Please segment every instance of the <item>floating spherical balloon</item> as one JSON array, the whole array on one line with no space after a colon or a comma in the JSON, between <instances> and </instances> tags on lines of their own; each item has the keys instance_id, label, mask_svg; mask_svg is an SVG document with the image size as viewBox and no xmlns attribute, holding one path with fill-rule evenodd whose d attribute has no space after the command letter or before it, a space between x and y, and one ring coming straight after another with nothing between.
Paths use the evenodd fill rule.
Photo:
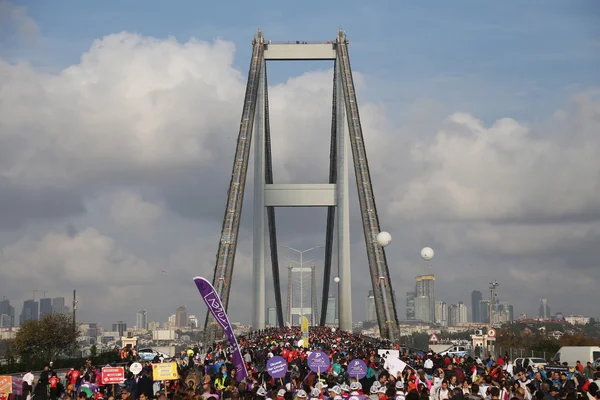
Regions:
<instances>
[{"instance_id":1,"label":"floating spherical balloon","mask_svg":"<svg viewBox=\"0 0 600 400\"><path fill-rule=\"evenodd\" d=\"M334 280L335 283L339 283L340 282L340 278L339 277L335 277Z\"/></svg>"},{"instance_id":2,"label":"floating spherical balloon","mask_svg":"<svg viewBox=\"0 0 600 400\"><path fill-rule=\"evenodd\" d=\"M380 232L377 236L377 241L380 246L385 247L389 245L392 239L391 235L387 232Z\"/></svg>"},{"instance_id":3,"label":"floating spherical balloon","mask_svg":"<svg viewBox=\"0 0 600 400\"><path fill-rule=\"evenodd\" d=\"M430 247L424 247L421 251L421 256L423 260L427 261L431 260L434 256L434 250Z\"/></svg>"}]
</instances>

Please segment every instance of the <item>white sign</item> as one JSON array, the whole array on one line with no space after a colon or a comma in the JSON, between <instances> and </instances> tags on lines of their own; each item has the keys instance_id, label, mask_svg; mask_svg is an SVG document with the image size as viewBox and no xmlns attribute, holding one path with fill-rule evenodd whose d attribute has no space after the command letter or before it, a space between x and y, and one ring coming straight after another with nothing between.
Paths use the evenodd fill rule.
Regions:
<instances>
[{"instance_id":1,"label":"white sign","mask_svg":"<svg viewBox=\"0 0 600 400\"><path fill-rule=\"evenodd\" d=\"M496 333L495 329L489 329L487 333L487 336L491 338L495 338L496 337Z\"/></svg>"},{"instance_id":2,"label":"white sign","mask_svg":"<svg viewBox=\"0 0 600 400\"><path fill-rule=\"evenodd\" d=\"M439 341L436 334L434 333L433 332L429 340L431 342L439 342Z\"/></svg>"},{"instance_id":3,"label":"white sign","mask_svg":"<svg viewBox=\"0 0 600 400\"><path fill-rule=\"evenodd\" d=\"M134 363L132 363L129 369L132 374L137 375L142 371L142 366L140 363L136 362Z\"/></svg>"}]
</instances>

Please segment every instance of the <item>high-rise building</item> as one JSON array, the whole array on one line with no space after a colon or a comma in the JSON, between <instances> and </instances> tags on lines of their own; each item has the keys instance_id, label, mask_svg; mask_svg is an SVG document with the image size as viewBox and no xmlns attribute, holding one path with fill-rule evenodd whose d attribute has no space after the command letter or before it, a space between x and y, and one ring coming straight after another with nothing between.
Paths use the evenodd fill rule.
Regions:
<instances>
[{"instance_id":1,"label":"high-rise building","mask_svg":"<svg viewBox=\"0 0 600 400\"><path fill-rule=\"evenodd\" d=\"M112 331L114 332L118 332L120 337L123 337L125 332L127 331L127 324L122 321L118 321L116 324L112 324Z\"/></svg>"},{"instance_id":2,"label":"high-rise building","mask_svg":"<svg viewBox=\"0 0 600 400\"><path fill-rule=\"evenodd\" d=\"M507 320L502 322L505 322L514 321L514 306L508 302L501 302L496 305L496 307L499 312L506 313L506 317L502 317L506 319Z\"/></svg>"},{"instance_id":3,"label":"high-rise building","mask_svg":"<svg viewBox=\"0 0 600 400\"><path fill-rule=\"evenodd\" d=\"M65 310L65 298L63 297L57 297L52 299L52 312L56 314L60 314L67 313Z\"/></svg>"},{"instance_id":4,"label":"high-rise building","mask_svg":"<svg viewBox=\"0 0 600 400\"><path fill-rule=\"evenodd\" d=\"M147 311L145 310L139 310L136 315L136 328L138 331L142 331L147 330Z\"/></svg>"},{"instance_id":5,"label":"high-rise building","mask_svg":"<svg viewBox=\"0 0 600 400\"><path fill-rule=\"evenodd\" d=\"M274 327L278 326L277 325L277 321L276 308L274 307L268 307L267 310L267 325Z\"/></svg>"},{"instance_id":6,"label":"high-rise building","mask_svg":"<svg viewBox=\"0 0 600 400\"><path fill-rule=\"evenodd\" d=\"M0 328L3 328L8 329L12 328L11 323L11 319L9 315L7 314L0 314Z\"/></svg>"},{"instance_id":7,"label":"high-rise building","mask_svg":"<svg viewBox=\"0 0 600 400\"><path fill-rule=\"evenodd\" d=\"M482 296L482 292L478 290L473 290L471 295L472 311L472 322L482 322L481 319L480 314L480 308L479 304L483 298Z\"/></svg>"},{"instance_id":8,"label":"high-rise building","mask_svg":"<svg viewBox=\"0 0 600 400\"><path fill-rule=\"evenodd\" d=\"M468 322L467 318L468 314L467 308L465 304L461 302L457 303L459 304L454 304L450 305L448 309L449 319L449 326L460 326Z\"/></svg>"},{"instance_id":9,"label":"high-rise building","mask_svg":"<svg viewBox=\"0 0 600 400\"><path fill-rule=\"evenodd\" d=\"M188 318L189 326L194 329L197 329L199 325L199 322L196 316L194 315L190 315Z\"/></svg>"},{"instance_id":10,"label":"high-rise building","mask_svg":"<svg viewBox=\"0 0 600 400\"><path fill-rule=\"evenodd\" d=\"M181 306L176 309L176 318L175 323L176 327L181 328L187 327L188 325L188 321L187 310L186 306Z\"/></svg>"},{"instance_id":11,"label":"high-rise building","mask_svg":"<svg viewBox=\"0 0 600 400\"><path fill-rule=\"evenodd\" d=\"M481 300L479 304L479 311L480 321L478 322L485 323L489 323L490 318L489 311L489 300Z\"/></svg>"},{"instance_id":12,"label":"high-rise building","mask_svg":"<svg viewBox=\"0 0 600 400\"><path fill-rule=\"evenodd\" d=\"M409 320L414 320L416 319L415 312L415 301L416 293L414 292L407 292L406 297L406 319Z\"/></svg>"},{"instance_id":13,"label":"high-rise building","mask_svg":"<svg viewBox=\"0 0 600 400\"><path fill-rule=\"evenodd\" d=\"M435 304L435 323L442 326L447 326L448 324L448 308L446 303L441 301L436 301Z\"/></svg>"},{"instance_id":14,"label":"high-rise building","mask_svg":"<svg viewBox=\"0 0 600 400\"><path fill-rule=\"evenodd\" d=\"M416 277L416 298L427 297L428 301L428 320L423 319L423 313L420 319L418 315L417 318L427 322L433 323L435 315L435 277L433 274L423 275ZM420 307L415 304L416 309ZM420 300L421 302L424 300ZM420 302L421 306L423 306Z\"/></svg>"},{"instance_id":15,"label":"high-rise building","mask_svg":"<svg viewBox=\"0 0 600 400\"><path fill-rule=\"evenodd\" d=\"M13 306L11 306L10 301L6 299L5 299L1 301L0 302L0 315L5 315L6 317L4 326L1 327L5 328L13 328L15 325L15 310Z\"/></svg>"},{"instance_id":16,"label":"high-rise building","mask_svg":"<svg viewBox=\"0 0 600 400\"><path fill-rule=\"evenodd\" d=\"M551 316L550 309L547 298L541 298L540 302L539 313L539 317L542 318L550 318Z\"/></svg>"},{"instance_id":17,"label":"high-rise building","mask_svg":"<svg viewBox=\"0 0 600 400\"><path fill-rule=\"evenodd\" d=\"M375 304L374 291L370 290L366 299L366 317L365 321L377 321L376 311L375 308Z\"/></svg>"},{"instance_id":18,"label":"high-rise building","mask_svg":"<svg viewBox=\"0 0 600 400\"><path fill-rule=\"evenodd\" d=\"M459 302L457 306L458 310L458 325L463 325L467 323L468 321L468 308L465 303Z\"/></svg>"},{"instance_id":19,"label":"high-rise building","mask_svg":"<svg viewBox=\"0 0 600 400\"><path fill-rule=\"evenodd\" d=\"M22 312L20 318L20 322L21 327L25 322L32 320L38 320L38 302L31 300L24 301Z\"/></svg>"},{"instance_id":20,"label":"high-rise building","mask_svg":"<svg viewBox=\"0 0 600 400\"><path fill-rule=\"evenodd\" d=\"M415 306L415 316L416 320L419 320L428 323L432 323L435 315L431 315L430 298L427 296L418 296L414 298Z\"/></svg>"},{"instance_id":21,"label":"high-rise building","mask_svg":"<svg viewBox=\"0 0 600 400\"><path fill-rule=\"evenodd\" d=\"M52 312L52 299L50 298L41 298L39 304L40 308L39 309L39 316L41 317L45 315L53 313Z\"/></svg>"},{"instance_id":22,"label":"high-rise building","mask_svg":"<svg viewBox=\"0 0 600 400\"><path fill-rule=\"evenodd\" d=\"M337 313L338 311L338 306L336 297L332 295L329 295L328 299L327 308L326 320L326 324L331 325L335 324L338 317Z\"/></svg>"}]
</instances>

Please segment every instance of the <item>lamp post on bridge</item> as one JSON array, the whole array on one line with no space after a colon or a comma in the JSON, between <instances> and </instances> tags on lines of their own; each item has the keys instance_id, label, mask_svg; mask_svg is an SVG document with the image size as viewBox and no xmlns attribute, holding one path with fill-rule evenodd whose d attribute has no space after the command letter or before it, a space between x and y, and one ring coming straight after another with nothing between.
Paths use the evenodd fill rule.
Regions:
<instances>
[{"instance_id":1,"label":"lamp post on bridge","mask_svg":"<svg viewBox=\"0 0 600 400\"><path fill-rule=\"evenodd\" d=\"M303 263L303 254L320 248L323 248L325 246L317 246L304 250L300 250L293 248L292 247L284 245L280 247L283 247L300 254L300 294L301 292L300 301L300 313L302 318L304 316L303 301L304 294L303 289L303 275L302 277L304 264Z\"/></svg>"}]
</instances>

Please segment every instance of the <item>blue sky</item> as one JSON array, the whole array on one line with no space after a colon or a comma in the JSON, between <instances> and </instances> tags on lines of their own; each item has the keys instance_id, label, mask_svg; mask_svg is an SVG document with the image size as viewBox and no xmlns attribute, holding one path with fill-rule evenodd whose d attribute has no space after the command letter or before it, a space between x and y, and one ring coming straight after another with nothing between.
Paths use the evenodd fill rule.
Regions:
<instances>
[{"instance_id":1,"label":"blue sky","mask_svg":"<svg viewBox=\"0 0 600 400\"><path fill-rule=\"evenodd\" d=\"M8 30L1 31L0 55L7 60L26 60L39 67L55 70L77 62L94 39L125 30L156 37L174 36L182 42L193 36L202 40L222 39L234 42L238 48L234 64L246 73L252 36L260 26L268 39L320 41L333 38L339 25L345 29L351 41L351 56L354 70L369 75L368 85L362 96L384 102L387 107L402 107L424 98L439 102L444 112L468 111L487 122L507 116L529 121L544 117L563 105L572 93L600 85L600 31L597 21L600 16L600 4L596 1L506 1L498 2L464 1L451 2L443 1L415 2L380 1L376 4L357 1L338 3L308 1L292 6L280 1L240 2L238 8L232 8L232 2L179 1L175 2L145 1L115 1L87 2L65 0L56 2L32 1L17 1L12 4L26 6L29 14L39 26L39 36L35 44L25 43ZM313 68L327 68L325 64L286 64L285 68L275 67L269 82L274 83Z\"/></svg>"},{"instance_id":2,"label":"blue sky","mask_svg":"<svg viewBox=\"0 0 600 400\"><path fill-rule=\"evenodd\" d=\"M181 82L165 60L163 49L146 49L151 57L132 62L127 45L111 44L122 51L112 58L108 45L102 50L104 63L97 71L103 86L80 90L77 79L49 79L49 75L26 73L27 67L0 67L0 135L6 155L0 157L0 185L8 175L12 186L0 186L0 204L21 219L5 232L0 217L0 251L18 243L17 251L4 251L6 265L27 265L40 272L49 258L79 272L80 253L56 254L44 235L80 250L89 242L96 253L83 255L96 265L139 273L167 265L181 277L198 275L197 260L212 274L216 237L223 213L224 196L243 98L239 76L247 74L253 36L260 27L272 41L325 41L333 39L341 25L349 37L352 68L364 76L359 92L362 121L376 157L370 158L380 213L386 209L389 229L399 246L388 248L400 303L421 266L418 254L423 245L433 246L444 272L439 272L440 297L448 302L469 301L463 296L474 287L485 289L489 273L502 271L503 299L514 298L519 311L536 312L539 298L552 291L551 306L583 313L567 293L584 285L592 294L600 281L596 243L600 241L599 219L583 222L600 209L599 178L598 98L579 98L579 105L555 119L548 118L579 93L600 87L600 4L597 0L405 1L294 2L272 1L261 2L13 0L12 5L25 7L38 32L33 39L18 34L19 24L5 24L6 0L0 0L0 58L11 63L27 62L43 73L54 74L78 62L95 40L124 31L160 38L226 40L235 44L234 72L223 61L190 63L207 76L221 76L224 96L202 80ZM327 145L316 151L318 139L327 144L330 112L321 80L308 95L292 85L270 92L270 100L283 111L278 128L288 136L273 136L281 157L274 162L293 180L327 176L327 168L304 160L307 155L326 165ZM299 208L278 212L278 234L292 247L315 246L314 236L323 234L324 209L312 214ZM326 63L270 63L269 84L276 84L308 71L332 67ZM11 269L10 284L3 266L0 270L0 291L17 300L33 287L30 275L19 277L26 268ZM497 129L481 129L470 114L488 124L507 116L532 127L524 136L520 125L506 121ZM352 278L363 290L353 303L361 316L368 282L358 271ZM244 260L249 283L251 244L248 236L236 260ZM61 277L54 286L45 279L36 280L39 289L57 291L69 284ZM130 101L124 95L128 87L152 89L140 99ZM59 207L54 211L36 189L46 185ZM100 291L85 281L71 281L89 296ZM364 263L364 247L353 247L353 263ZM363 240L359 224L353 222L353 243ZM464 265L477 266L465 285ZM60 89L46 97L44 90L49 81ZM178 306L143 298L164 310ZM194 57L176 50L171 62ZM252 214L244 210L243 229L249 229ZM174 90L154 97L166 81ZM176 149L188 149L189 137L194 139L188 157ZM456 112L463 112L450 123L439 122ZM147 161L145 149L162 149ZM158 236L138 235L136 229L150 230ZM117 310L105 320L126 318ZM189 46L195 54L218 54ZM120 248L133 265L121 263ZM543 283L537 277L544 272L552 276ZM28 233L45 238L29 242ZM94 302L96 309L117 309ZM177 291L177 302L189 294ZM106 163L107 151L116 161ZM465 187L458 196L452 188ZM299 86L314 83L299 79ZM172 289L182 283L173 278ZM29 84L37 78L40 88Z\"/></svg>"}]
</instances>

